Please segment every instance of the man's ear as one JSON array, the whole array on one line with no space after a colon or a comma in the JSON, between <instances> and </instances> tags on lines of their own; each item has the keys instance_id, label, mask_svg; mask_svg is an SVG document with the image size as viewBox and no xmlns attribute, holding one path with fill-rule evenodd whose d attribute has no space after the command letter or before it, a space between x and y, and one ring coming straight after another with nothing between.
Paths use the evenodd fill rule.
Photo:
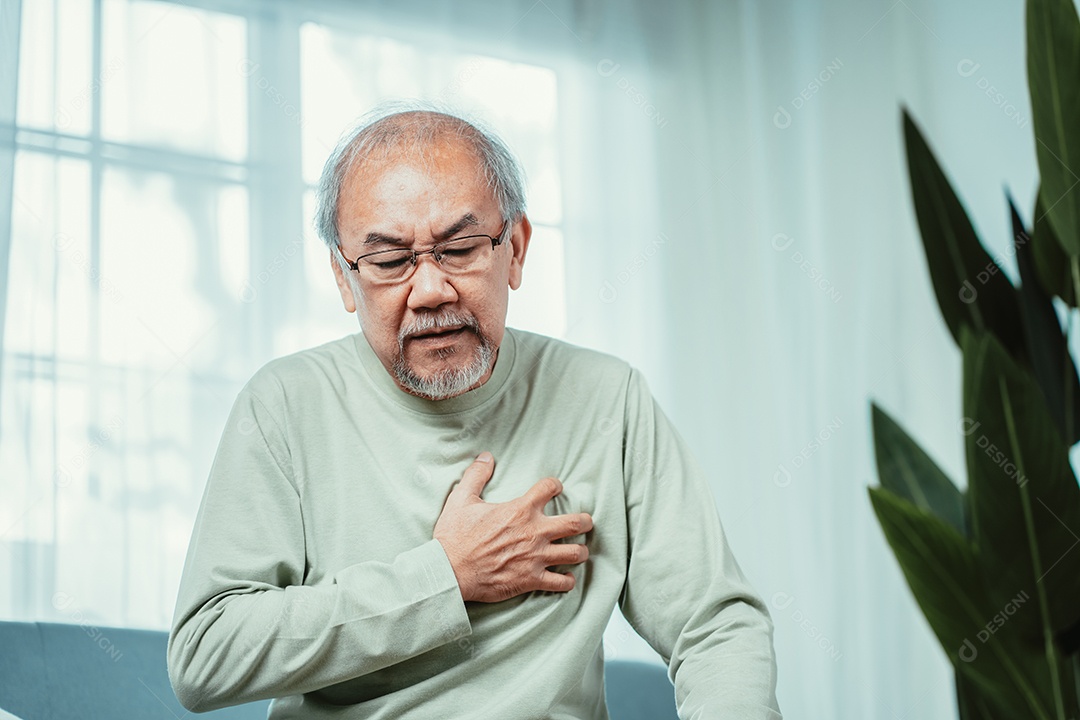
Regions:
<instances>
[{"instance_id":1,"label":"man's ear","mask_svg":"<svg viewBox=\"0 0 1080 720\"><path fill-rule=\"evenodd\" d=\"M526 254L532 232L531 224L526 215L523 214L520 220L514 224L510 241L512 253L508 282L509 286L512 290L517 290L522 280L522 272Z\"/></svg>"},{"instance_id":2,"label":"man's ear","mask_svg":"<svg viewBox=\"0 0 1080 720\"><path fill-rule=\"evenodd\" d=\"M330 249L330 261L342 299L344 307L348 313L354 313L356 310L356 299L353 293L351 285L341 265L334 249Z\"/></svg>"}]
</instances>

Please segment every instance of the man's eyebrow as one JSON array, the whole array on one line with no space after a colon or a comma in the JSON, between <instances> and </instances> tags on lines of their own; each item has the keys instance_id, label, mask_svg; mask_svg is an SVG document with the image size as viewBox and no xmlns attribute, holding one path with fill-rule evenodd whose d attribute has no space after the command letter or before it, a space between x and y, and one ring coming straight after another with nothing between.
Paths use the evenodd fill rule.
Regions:
<instances>
[{"instance_id":1,"label":"man's eyebrow","mask_svg":"<svg viewBox=\"0 0 1080 720\"><path fill-rule=\"evenodd\" d=\"M439 242L450 238L456 235L466 228L480 225L478 218L472 213L468 213L442 231L434 235L435 241ZM409 245L406 241L398 237L377 232L370 232L365 238L364 245L378 244L382 243L402 246Z\"/></svg>"},{"instance_id":2,"label":"man's eyebrow","mask_svg":"<svg viewBox=\"0 0 1080 720\"><path fill-rule=\"evenodd\" d=\"M467 213L449 227L434 236L436 241L442 241L450 238L456 235L466 228L476 226L480 224L475 215L471 213Z\"/></svg>"},{"instance_id":3,"label":"man's eyebrow","mask_svg":"<svg viewBox=\"0 0 1080 720\"><path fill-rule=\"evenodd\" d=\"M368 233L364 241L364 245L368 245L384 243L403 246L408 244L401 238L376 232Z\"/></svg>"}]
</instances>

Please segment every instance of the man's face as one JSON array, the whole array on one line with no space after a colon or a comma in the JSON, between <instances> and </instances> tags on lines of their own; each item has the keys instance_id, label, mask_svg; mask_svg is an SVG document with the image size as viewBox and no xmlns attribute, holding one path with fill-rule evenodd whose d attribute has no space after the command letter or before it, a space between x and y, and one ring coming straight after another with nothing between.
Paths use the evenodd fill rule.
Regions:
<instances>
[{"instance_id":1,"label":"man's face","mask_svg":"<svg viewBox=\"0 0 1080 720\"><path fill-rule=\"evenodd\" d=\"M495 247L489 263L478 271L450 275L428 254L419 257L412 275L396 284L380 285L370 282L362 268L347 277L331 254L331 260L346 311L357 312L365 338L401 388L414 394L428 394L442 382L438 397L450 397L482 384L489 377L496 352L504 336L508 289L517 289L532 227L524 217L508 231L508 240ZM399 247L426 250L438 241L475 234L497 235L503 224L497 201L483 180L476 155L465 143L456 139L447 139L423 152L393 151L385 158L369 159L353 169L343 185L338 207L338 227L342 252L351 261L364 254Z\"/></svg>"}]
</instances>

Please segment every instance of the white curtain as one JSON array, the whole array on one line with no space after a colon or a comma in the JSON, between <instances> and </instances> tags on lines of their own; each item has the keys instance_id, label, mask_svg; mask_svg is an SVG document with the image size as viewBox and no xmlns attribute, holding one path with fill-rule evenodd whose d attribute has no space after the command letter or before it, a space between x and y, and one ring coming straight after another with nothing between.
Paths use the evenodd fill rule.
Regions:
<instances>
[{"instance_id":1,"label":"white curtain","mask_svg":"<svg viewBox=\"0 0 1080 720\"><path fill-rule=\"evenodd\" d=\"M12 130L14 91L1 88L0 191L14 183L13 202L0 197L1 307L6 314L0 392L0 615L10 617L156 626L167 623L190 528L218 432L237 385L269 357L354 330L334 304L324 259L304 225L304 174L327 140L319 118L297 115L319 83L341 83L345 116L392 90L385 52L435 72L406 91L478 107L525 153L537 146L530 180L552 249L526 268L527 313L518 321L624 357L644 370L654 391L713 478L716 502L741 565L770 605L776 624L780 704L789 718L946 717L955 714L951 671L905 585L869 507L865 487L876 483L868 416L871 398L892 412L958 482L963 482L959 356L936 310L910 204L899 122L902 103L919 119L992 253L1003 256L1010 238L1002 185L1029 207L1036 175L1024 70L1023 7L923 0L673 3L555 0L504 2L315 3L301 11L284 3L202 2L194 4L221 14L206 26L202 73L240 67L240 92L224 81L204 113L207 143L137 130L159 121L160 105L134 109L157 71L190 85L192 73L166 65L145 70L129 57L107 78L108 56L94 64L87 100L121 94L132 150L116 139L118 119L89 113L86 132L114 132L106 154L78 147L80 115L39 131ZM482 98L471 54L497 59L554 79L555 104L547 121L513 123L525 99L507 90ZM306 54L304 42L349 59L351 71L338 78L287 61ZM129 38L154 27L119 0L81 3L92 18L126 18ZM606 639L608 656L655 657L616 617ZM231 124L265 117L251 128L247 155L233 152ZM176 173L155 177L145 147L156 148ZM90 284L88 309L64 301L78 282ZM34 337L13 336L13 315L33 316ZM142 321L124 325L108 308L134 304ZM134 258L108 267L117 246ZM16 3L5 0L5 35ZM80 2L59 0L53 5L68 12ZM463 62L447 77L436 66Z\"/></svg>"}]
</instances>

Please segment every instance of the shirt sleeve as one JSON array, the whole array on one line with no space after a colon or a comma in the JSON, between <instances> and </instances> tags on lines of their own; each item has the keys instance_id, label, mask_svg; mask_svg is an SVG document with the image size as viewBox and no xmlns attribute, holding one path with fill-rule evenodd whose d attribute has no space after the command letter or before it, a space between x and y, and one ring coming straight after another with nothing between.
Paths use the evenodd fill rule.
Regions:
<instances>
[{"instance_id":1,"label":"shirt sleeve","mask_svg":"<svg viewBox=\"0 0 1080 720\"><path fill-rule=\"evenodd\" d=\"M306 562L303 508L291 471L290 452L279 422L248 385L236 401L214 460L189 547L168 645L168 671L174 689L183 706L199 712L261 699L305 693L384 668L470 634L472 629L453 569L440 543L434 539L398 555L392 562L363 562L341 569L331 579L312 586L304 586Z\"/></svg>"},{"instance_id":2,"label":"shirt sleeve","mask_svg":"<svg viewBox=\"0 0 1080 720\"><path fill-rule=\"evenodd\" d=\"M709 485L680 436L653 399L639 371L631 370L627 394L624 443L624 473L629 535L629 559L627 575L619 603L628 622L668 663L669 677L674 684L679 718L698 720L728 718L772 720L781 717L775 695L776 667L772 639L772 622L765 605L744 577L726 540Z\"/></svg>"}]
</instances>

